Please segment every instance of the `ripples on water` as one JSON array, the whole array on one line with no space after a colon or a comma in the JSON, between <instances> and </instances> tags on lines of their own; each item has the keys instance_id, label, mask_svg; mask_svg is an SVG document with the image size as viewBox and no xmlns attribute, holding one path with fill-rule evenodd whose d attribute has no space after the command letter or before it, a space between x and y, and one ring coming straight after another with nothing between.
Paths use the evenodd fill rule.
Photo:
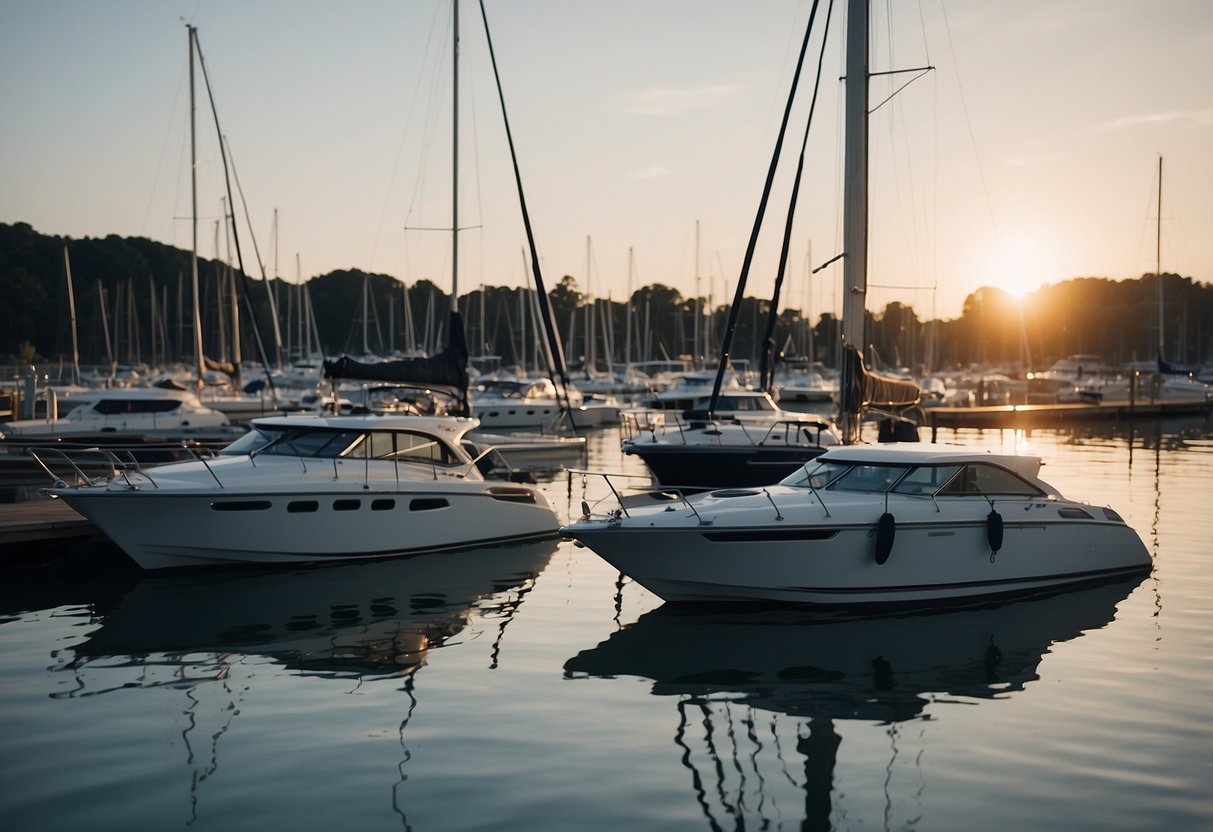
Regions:
<instances>
[{"instance_id":1,"label":"ripples on water","mask_svg":"<svg viewBox=\"0 0 1213 832\"><path fill-rule=\"evenodd\" d=\"M1213 493L1213 437L1205 423L1137 429L1132 439L1107 427L1067 432L962 431L939 439L1043 455L1045 478L1066 494L1113 506L1139 531L1156 560L1151 576L1019 602L929 614L864 616L786 610L727 614L667 608L584 549L552 544L285 572L144 577L113 553L8 572L0 594L0 813L6 829L150 828L537 829L930 829L1017 828L1074 830L1206 829L1210 823L1213 653L1208 494ZM545 487L566 515L606 495L593 478L557 477ZM641 471L611 430L591 437L591 468Z\"/></svg>"}]
</instances>

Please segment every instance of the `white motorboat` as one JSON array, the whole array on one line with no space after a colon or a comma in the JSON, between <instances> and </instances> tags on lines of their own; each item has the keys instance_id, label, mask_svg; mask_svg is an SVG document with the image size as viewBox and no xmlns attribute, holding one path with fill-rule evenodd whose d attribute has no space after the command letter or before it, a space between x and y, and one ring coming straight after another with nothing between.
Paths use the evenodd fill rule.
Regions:
<instances>
[{"instance_id":1,"label":"white motorboat","mask_svg":"<svg viewBox=\"0 0 1213 832\"><path fill-rule=\"evenodd\" d=\"M97 482L59 483L49 491L89 518L144 569L236 563L278 564L379 558L554 537L560 523L544 495L530 484L487 481L461 442L478 423L472 418L371 415L271 417L255 420L251 432L214 458L172 463L149 470L124 468L115 460L116 476Z\"/></svg>"},{"instance_id":2,"label":"white motorboat","mask_svg":"<svg viewBox=\"0 0 1213 832\"><path fill-rule=\"evenodd\" d=\"M834 447L773 488L717 490L689 496L670 492L635 495L596 517L583 505L584 517L561 530L668 602L751 601L843 606L867 604L921 604L1024 593L1149 570L1152 560L1138 536L1114 510L1071 500L1037 477L1041 459L960 448L855 445Z\"/></svg>"},{"instance_id":3,"label":"white motorboat","mask_svg":"<svg viewBox=\"0 0 1213 832\"><path fill-rule=\"evenodd\" d=\"M473 411L484 427L493 429L540 428L558 423L566 410L552 381L545 378L484 380L472 394ZM599 426L618 422L620 409L612 400L594 397L583 397L579 391L572 388L569 392L569 412L572 424L578 428Z\"/></svg>"},{"instance_id":4,"label":"white motorboat","mask_svg":"<svg viewBox=\"0 0 1213 832\"><path fill-rule=\"evenodd\" d=\"M681 411L704 408L713 395L717 370L684 373L674 377L671 383L652 397L640 400L640 407L650 409ZM723 376L721 390L723 395L744 391L748 392L732 369L727 369Z\"/></svg>"},{"instance_id":5,"label":"white motorboat","mask_svg":"<svg viewBox=\"0 0 1213 832\"><path fill-rule=\"evenodd\" d=\"M69 440L76 442L109 443L153 438L163 441L193 439L202 441L231 440L244 433L244 429L230 425L227 417L217 410L204 406L192 391L152 387L100 389L74 394L72 410L59 417L54 408L43 418L0 423L0 434L5 440L24 443Z\"/></svg>"}]
</instances>

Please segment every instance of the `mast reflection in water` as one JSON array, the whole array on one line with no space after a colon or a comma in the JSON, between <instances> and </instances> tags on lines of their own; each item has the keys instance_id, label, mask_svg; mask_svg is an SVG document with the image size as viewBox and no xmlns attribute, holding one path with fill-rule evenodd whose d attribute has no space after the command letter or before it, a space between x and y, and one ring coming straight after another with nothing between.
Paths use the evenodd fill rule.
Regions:
<instances>
[{"instance_id":1,"label":"mast reflection in water","mask_svg":"<svg viewBox=\"0 0 1213 832\"><path fill-rule=\"evenodd\" d=\"M931 718L932 707L1008 697L1038 679L1038 665L1050 647L1111 623L1117 607L1143 579L1136 578L1009 603L928 612L867 615L832 614L784 608L730 612L663 605L565 663L566 677L639 677L653 681L653 695L677 697L673 740L688 771L696 799L711 829L783 828L798 801L805 829L830 830L832 813L845 816L845 806L836 806L835 767L842 739L835 721L856 720L888 725L895 757L899 722ZM862 784L863 792L887 787L894 768L892 758L881 777ZM886 798L886 816L893 802Z\"/></svg>"},{"instance_id":2,"label":"mast reflection in water","mask_svg":"<svg viewBox=\"0 0 1213 832\"><path fill-rule=\"evenodd\" d=\"M401 745L400 782L406 780L405 766L410 756L404 734L416 706L416 676L430 652L449 644L477 619L493 622L489 666L495 668L505 630L559 544L544 542L285 571L212 570L150 576L134 582L123 595L101 595L92 605L102 624L85 640L56 654L57 671L71 675L75 684L50 696L55 699L70 699L142 688L162 688L181 693L181 738L190 775L190 818L197 819L200 788L220 768L220 741L232 726L267 659L290 674L351 682L350 693L371 680L399 678L409 703L399 728ZM393 804L403 819L404 811L393 790Z\"/></svg>"}]
</instances>

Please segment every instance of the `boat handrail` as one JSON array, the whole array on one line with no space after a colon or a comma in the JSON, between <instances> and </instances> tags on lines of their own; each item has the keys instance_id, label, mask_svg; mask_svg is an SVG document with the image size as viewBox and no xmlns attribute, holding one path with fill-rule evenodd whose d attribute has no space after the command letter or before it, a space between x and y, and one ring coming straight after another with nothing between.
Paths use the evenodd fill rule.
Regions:
<instances>
[{"instance_id":1,"label":"boat handrail","mask_svg":"<svg viewBox=\"0 0 1213 832\"><path fill-rule=\"evenodd\" d=\"M571 469L566 469L569 475L594 476L601 476L619 505L619 511L622 516L631 517L624 498L611 481L610 477L638 478L651 479L648 475L616 472L593 471L585 469ZM688 500L682 488L678 487L659 486L648 490L644 493L672 494L695 515L700 525L711 525L711 521L706 521ZM588 520L588 504L585 513Z\"/></svg>"},{"instance_id":2,"label":"boat handrail","mask_svg":"<svg viewBox=\"0 0 1213 832\"><path fill-rule=\"evenodd\" d=\"M61 462L69 467L74 486L91 486L103 480L116 480L120 478L133 487L129 478L132 473L141 475L154 487L159 487L154 478L135 455L135 450L148 450L148 446L102 448L98 446L30 446L24 450L50 478L54 487L69 487L66 479L55 470ZM197 447L188 443L178 444L166 444L161 448L181 451L189 456L186 461L200 461L221 487L221 482ZM85 470L93 460L109 469L109 473L99 478L91 477Z\"/></svg>"}]
</instances>

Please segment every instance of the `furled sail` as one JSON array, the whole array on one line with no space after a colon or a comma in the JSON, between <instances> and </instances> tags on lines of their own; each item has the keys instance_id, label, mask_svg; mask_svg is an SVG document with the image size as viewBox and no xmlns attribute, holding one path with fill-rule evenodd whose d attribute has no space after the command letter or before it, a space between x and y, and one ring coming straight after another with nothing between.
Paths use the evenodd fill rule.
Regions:
<instances>
[{"instance_id":1,"label":"furled sail","mask_svg":"<svg viewBox=\"0 0 1213 832\"><path fill-rule=\"evenodd\" d=\"M464 325L461 315L456 312L450 318L450 338L447 348L432 356L373 363L361 362L347 356L334 360L324 360L324 374L326 378L335 379L384 382L445 387L457 392L459 399L466 402L469 380L467 368L468 354Z\"/></svg>"},{"instance_id":2,"label":"furled sail","mask_svg":"<svg viewBox=\"0 0 1213 832\"><path fill-rule=\"evenodd\" d=\"M914 381L875 373L866 370L862 352L848 345L843 352L843 361L850 364L850 373L843 372L842 377L851 381L840 390L840 407L844 412L859 413L868 409L895 411L917 407L921 402L921 389Z\"/></svg>"}]
</instances>

